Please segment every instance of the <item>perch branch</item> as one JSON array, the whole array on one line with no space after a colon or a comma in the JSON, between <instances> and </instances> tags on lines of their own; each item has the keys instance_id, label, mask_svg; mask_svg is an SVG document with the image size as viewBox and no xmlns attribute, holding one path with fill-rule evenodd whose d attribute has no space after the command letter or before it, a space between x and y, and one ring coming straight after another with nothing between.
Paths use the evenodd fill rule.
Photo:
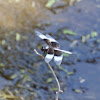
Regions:
<instances>
[{"instance_id":1,"label":"perch branch","mask_svg":"<svg viewBox=\"0 0 100 100\"><path fill-rule=\"evenodd\" d=\"M59 96L59 93L64 91L61 90L60 84L56 75L50 64L45 61L48 66L50 69L56 81L58 87L58 91L56 93L56 100L58 100ZM44 56L39 53L38 53L36 49L34 49L35 53L40 56L45 60Z\"/></svg>"}]
</instances>

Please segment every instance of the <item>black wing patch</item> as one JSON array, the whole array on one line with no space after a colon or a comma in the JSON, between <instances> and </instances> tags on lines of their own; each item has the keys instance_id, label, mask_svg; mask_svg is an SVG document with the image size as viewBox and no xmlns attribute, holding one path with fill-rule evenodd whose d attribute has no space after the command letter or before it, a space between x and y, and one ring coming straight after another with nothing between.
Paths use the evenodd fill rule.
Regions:
<instances>
[{"instance_id":1,"label":"black wing patch","mask_svg":"<svg viewBox=\"0 0 100 100\"><path fill-rule=\"evenodd\" d=\"M47 55L45 57L45 61L48 63L53 59L54 55L54 49L52 48L48 48L47 53Z\"/></svg>"}]
</instances>

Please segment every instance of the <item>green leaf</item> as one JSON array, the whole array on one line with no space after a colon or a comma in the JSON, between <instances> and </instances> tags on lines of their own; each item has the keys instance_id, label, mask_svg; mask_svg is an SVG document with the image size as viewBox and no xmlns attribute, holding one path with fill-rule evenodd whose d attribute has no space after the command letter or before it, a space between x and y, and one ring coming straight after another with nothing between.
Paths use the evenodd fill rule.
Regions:
<instances>
[{"instance_id":1,"label":"green leaf","mask_svg":"<svg viewBox=\"0 0 100 100\"><path fill-rule=\"evenodd\" d=\"M21 37L22 36L18 33L16 33L16 41L19 41Z\"/></svg>"},{"instance_id":2,"label":"green leaf","mask_svg":"<svg viewBox=\"0 0 100 100\"><path fill-rule=\"evenodd\" d=\"M48 78L46 82L47 83L49 83L53 81L53 78Z\"/></svg>"},{"instance_id":3,"label":"green leaf","mask_svg":"<svg viewBox=\"0 0 100 100\"><path fill-rule=\"evenodd\" d=\"M28 74L27 73L24 77L25 80L30 81L31 81L31 80Z\"/></svg>"},{"instance_id":4,"label":"green leaf","mask_svg":"<svg viewBox=\"0 0 100 100\"><path fill-rule=\"evenodd\" d=\"M63 70L64 72L68 73L68 70L63 68L62 66L59 66L59 69Z\"/></svg>"},{"instance_id":5,"label":"green leaf","mask_svg":"<svg viewBox=\"0 0 100 100\"><path fill-rule=\"evenodd\" d=\"M82 39L82 43L85 43L86 42L86 38L83 34Z\"/></svg>"},{"instance_id":6,"label":"green leaf","mask_svg":"<svg viewBox=\"0 0 100 100\"><path fill-rule=\"evenodd\" d=\"M19 71L23 74L25 73L25 70L23 69Z\"/></svg>"},{"instance_id":7,"label":"green leaf","mask_svg":"<svg viewBox=\"0 0 100 100\"><path fill-rule=\"evenodd\" d=\"M86 35L87 36L83 35L82 38L82 43L85 43L87 39L88 39L90 38L90 34Z\"/></svg>"},{"instance_id":8,"label":"green leaf","mask_svg":"<svg viewBox=\"0 0 100 100\"><path fill-rule=\"evenodd\" d=\"M2 63L0 63L0 67L3 68L4 68L4 64Z\"/></svg>"},{"instance_id":9,"label":"green leaf","mask_svg":"<svg viewBox=\"0 0 100 100\"><path fill-rule=\"evenodd\" d=\"M98 33L96 31L92 31L94 32L90 32L92 33L90 34L92 38L94 38L98 36Z\"/></svg>"},{"instance_id":10,"label":"green leaf","mask_svg":"<svg viewBox=\"0 0 100 100\"><path fill-rule=\"evenodd\" d=\"M18 75L19 74L15 74L13 75L9 78L13 79L17 77Z\"/></svg>"},{"instance_id":11,"label":"green leaf","mask_svg":"<svg viewBox=\"0 0 100 100\"><path fill-rule=\"evenodd\" d=\"M76 72L71 71L73 72L70 72L66 69L61 66L59 66L59 69L63 70L65 72L69 75L72 75Z\"/></svg>"},{"instance_id":12,"label":"green leaf","mask_svg":"<svg viewBox=\"0 0 100 100\"><path fill-rule=\"evenodd\" d=\"M72 35L72 36L76 35L76 33L70 30L64 29L63 30L64 35L65 34Z\"/></svg>"},{"instance_id":13,"label":"green leaf","mask_svg":"<svg viewBox=\"0 0 100 100\"><path fill-rule=\"evenodd\" d=\"M50 91L54 91L58 90L58 88L50 88Z\"/></svg>"},{"instance_id":14,"label":"green leaf","mask_svg":"<svg viewBox=\"0 0 100 100\"><path fill-rule=\"evenodd\" d=\"M40 49L42 47L39 45L37 45L37 48Z\"/></svg>"},{"instance_id":15,"label":"green leaf","mask_svg":"<svg viewBox=\"0 0 100 100\"><path fill-rule=\"evenodd\" d=\"M46 4L47 9L48 8L52 8L50 7L58 0L49 0Z\"/></svg>"},{"instance_id":16,"label":"green leaf","mask_svg":"<svg viewBox=\"0 0 100 100\"><path fill-rule=\"evenodd\" d=\"M78 93L82 93L82 91L78 89L74 89L75 92Z\"/></svg>"},{"instance_id":17,"label":"green leaf","mask_svg":"<svg viewBox=\"0 0 100 100\"><path fill-rule=\"evenodd\" d=\"M83 0L77 0L77 2L81 2Z\"/></svg>"},{"instance_id":18,"label":"green leaf","mask_svg":"<svg viewBox=\"0 0 100 100\"><path fill-rule=\"evenodd\" d=\"M65 53L63 53L63 56L68 57L69 57L69 54Z\"/></svg>"},{"instance_id":19,"label":"green leaf","mask_svg":"<svg viewBox=\"0 0 100 100\"><path fill-rule=\"evenodd\" d=\"M75 92L78 93L81 91L77 89L76 90L75 88Z\"/></svg>"},{"instance_id":20,"label":"green leaf","mask_svg":"<svg viewBox=\"0 0 100 100\"><path fill-rule=\"evenodd\" d=\"M67 72L68 75L72 75L76 72L71 71L73 72Z\"/></svg>"},{"instance_id":21,"label":"green leaf","mask_svg":"<svg viewBox=\"0 0 100 100\"><path fill-rule=\"evenodd\" d=\"M4 45L6 44L6 41L4 40L2 40L1 44Z\"/></svg>"}]
</instances>

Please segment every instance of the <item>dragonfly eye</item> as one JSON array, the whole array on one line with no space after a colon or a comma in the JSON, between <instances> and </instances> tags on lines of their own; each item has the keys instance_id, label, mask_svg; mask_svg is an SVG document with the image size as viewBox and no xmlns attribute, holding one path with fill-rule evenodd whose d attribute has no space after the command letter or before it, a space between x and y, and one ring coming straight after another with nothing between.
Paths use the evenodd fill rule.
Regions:
<instances>
[{"instance_id":1,"label":"dragonfly eye","mask_svg":"<svg viewBox=\"0 0 100 100\"><path fill-rule=\"evenodd\" d=\"M43 47L41 47L41 51L44 51L45 48Z\"/></svg>"},{"instance_id":2,"label":"dragonfly eye","mask_svg":"<svg viewBox=\"0 0 100 100\"><path fill-rule=\"evenodd\" d=\"M44 54L46 54L48 49L44 48L46 47L41 47L41 52L42 50Z\"/></svg>"}]
</instances>

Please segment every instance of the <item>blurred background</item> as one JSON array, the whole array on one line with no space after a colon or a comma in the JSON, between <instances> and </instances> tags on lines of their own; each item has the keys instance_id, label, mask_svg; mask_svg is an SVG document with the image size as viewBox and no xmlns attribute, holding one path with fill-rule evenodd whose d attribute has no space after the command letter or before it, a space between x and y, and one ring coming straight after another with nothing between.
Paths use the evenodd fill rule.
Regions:
<instances>
[{"instance_id":1,"label":"blurred background","mask_svg":"<svg viewBox=\"0 0 100 100\"><path fill-rule=\"evenodd\" d=\"M61 88L64 92L59 95L59 100L100 100L100 79L99 75L100 71L100 0L0 0L0 100L55 100L55 94L57 90L57 86L52 74L48 67L42 58L35 54L34 49L37 49L38 52L42 54L40 49L45 43L39 38L35 35L34 31L36 30L44 34L48 34L55 38L59 42L61 49L67 50L75 53L71 55L64 54L64 58L62 62L61 66L56 66L53 60L50 63L56 74L58 78L61 85Z\"/></svg>"}]
</instances>

